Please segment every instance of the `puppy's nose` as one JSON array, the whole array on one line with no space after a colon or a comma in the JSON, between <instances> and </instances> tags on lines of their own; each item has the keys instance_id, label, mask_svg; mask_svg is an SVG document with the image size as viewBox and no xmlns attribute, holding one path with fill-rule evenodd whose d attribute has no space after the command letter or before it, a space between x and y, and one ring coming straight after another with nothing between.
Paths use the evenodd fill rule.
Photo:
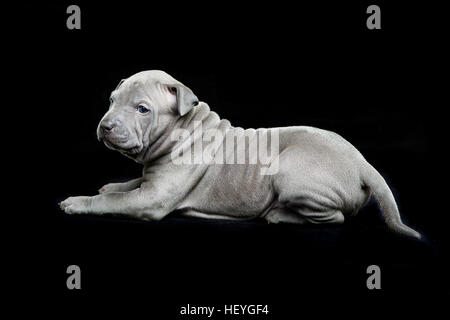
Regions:
<instances>
[{"instance_id":1,"label":"puppy's nose","mask_svg":"<svg viewBox=\"0 0 450 320\"><path fill-rule=\"evenodd\" d=\"M111 122L103 122L101 125L101 130L106 133L111 131L115 126L115 123Z\"/></svg>"}]
</instances>

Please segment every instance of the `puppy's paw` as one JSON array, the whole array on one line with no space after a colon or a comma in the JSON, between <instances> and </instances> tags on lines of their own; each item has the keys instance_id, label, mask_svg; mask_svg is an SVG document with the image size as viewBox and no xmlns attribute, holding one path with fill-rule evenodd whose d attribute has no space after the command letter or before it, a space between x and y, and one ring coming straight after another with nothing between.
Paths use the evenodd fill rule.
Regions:
<instances>
[{"instance_id":1,"label":"puppy's paw","mask_svg":"<svg viewBox=\"0 0 450 320\"><path fill-rule=\"evenodd\" d=\"M70 197L63 201L59 204L61 209L66 213L69 214L76 214L89 213L91 204L91 197L85 196L79 196L75 197Z\"/></svg>"},{"instance_id":2,"label":"puppy's paw","mask_svg":"<svg viewBox=\"0 0 450 320\"><path fill-rule=\"evenodd\" d=\"M115 192L119 192L121 191L121 187L122 183L109 183L105 185L98 190L99 194Z\"/></svg>"},{"instance_id":3,"label":"puppy's paw","mask_svg":"<svg viewBox=\"0 0 450 320\"><path fill-rule=\"evenodd\" d=\"M278 224L282 222L282 221L279 215L275 215L273 214L271 215L267 215L265 218L268 224L272 223L273 224Z\"/></svg>"}]
</instances>

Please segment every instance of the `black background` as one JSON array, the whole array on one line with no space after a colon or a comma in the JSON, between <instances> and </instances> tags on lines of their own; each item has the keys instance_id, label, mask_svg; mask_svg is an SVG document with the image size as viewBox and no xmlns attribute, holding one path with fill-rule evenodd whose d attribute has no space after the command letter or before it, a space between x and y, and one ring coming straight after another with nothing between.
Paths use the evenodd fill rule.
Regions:
<instances>
[{"instance_id":1,"label":"black background","mask_svg":"<svg viewBox=\"0 0 450 320\"><path fill-rule=\"evenodd\" d=\"M26 143L26 151L20 160L22 178L34 186L28 203L20 202L24 212L18 216L24 236L14 243L22 245L14 252L27 263L22 264L39 272L22 271L16 286L21 296L28 293L37 308L60 316L96 314L100 316L124 315L128 318L171 319L196 319L178 315L181 306L188 304L219 307L224 304L269 304L270 316L253 317L283 319L300 318L310 311L315 318L341 316L356 318L389 314L404 316L423 308L432 312L439 303L449 298L446 234L448 215L446 180L446 120L444 116L446 81L445 31L440 27L439 8L423 3L402 2L395 4L376 1L382 11L382 30L367 30L366 25L368 2L264 3L260 2L156 3L148 1L140 4L130 2L96 4L80 2L82 30L67 30L66 25L68 3L23 5L13 10L14 22L9 24L17 59L10 63L18 70L14 89L23 88L15 99L28 105L18 110L30 123L21 140ZM98 143L95 133L98 122L107 109L109 94L121 79L148 68L164 70L191 88L198 97L235 126L262 127L309 125L335 131L354 144L385 177L393 190L405 221L425 235L423 242L396 236L387 230L374 203L361 210L360 215L340 226L267 225L264 221L224 222L182 218L175 214L160 222L142 222L121 218L64 215L57 206L58 202L72 195L94 195L103 184L140 176L140 166ZM69 291L66 287L66 267L72 264L80 265L82 272L82 290ZM372 264L380 265L382 273L382 290L369 291L366 287L366 267ZM30 283L38 279L37 293L30 294ZM251 317L228 316L224 319L246 319Z\"/></svg>"}]
</instances>

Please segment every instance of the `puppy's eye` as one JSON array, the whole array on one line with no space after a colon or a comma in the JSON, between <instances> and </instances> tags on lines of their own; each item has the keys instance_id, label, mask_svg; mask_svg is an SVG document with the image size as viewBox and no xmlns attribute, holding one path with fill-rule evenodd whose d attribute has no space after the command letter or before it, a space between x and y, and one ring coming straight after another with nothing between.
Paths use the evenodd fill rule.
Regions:
<instances>
[{"instance_id":1,"label":"puppy's eye","mask_svg":"<svg viewBox=\"0 0 450 320\"><path fill-rule=\"evenodd\" d=\"M137 107L137 111L142 114L147 114L150 110L143 106L144 105L140 105Z\"/></svg>"}]
</instances>

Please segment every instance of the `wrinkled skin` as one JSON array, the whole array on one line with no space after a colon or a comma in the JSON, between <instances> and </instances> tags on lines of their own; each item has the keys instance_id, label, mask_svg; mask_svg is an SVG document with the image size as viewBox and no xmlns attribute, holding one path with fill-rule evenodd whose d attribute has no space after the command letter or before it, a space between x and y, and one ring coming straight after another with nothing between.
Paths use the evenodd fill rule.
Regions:
<instances>
[{"instance_id":1,"label":"wrinkled skin","mask_svg":"<svg viewBox=\"0 0 450 320\"><path fill-rule=\"evenodd\" d=\"M354 215L367 201L372 193L378 201L389 227L396 232L417 238L421 235L402 223L393 195L383 178L351 144L335 133L311 127L293 127L262 129L247 129L237 128L211 111L206 103L200 102L190 89L162 71L145 71L136 74L125 80L112 92L110 108L100 122L97 131L98 138L109 148L116 150L143 165L143 176L125 183L107 184L99 190L100 194L91 197L83 196L68 198L59 204L67 214L120 214L144 220L160 220L176 209L188 216L225 219L248 219L261 217L270 222L307 223L343 223L346 215ZM259 136L276 133L279 137L279 156L271 155L269 169L277 162L280 170L272 175L260 175L261 164L175 164L172 151L186 144L186 140L180 141L171 139L171 133L178 129L186 129L190 134L190 145L201 140L204 147L210 143L192 134L200 122L204 130L215 129L225 136L229 134L237 135L238 140L247 138L251 141ZM192 147L192 155L196 152Z\"/></svg>"}]
</instances>

